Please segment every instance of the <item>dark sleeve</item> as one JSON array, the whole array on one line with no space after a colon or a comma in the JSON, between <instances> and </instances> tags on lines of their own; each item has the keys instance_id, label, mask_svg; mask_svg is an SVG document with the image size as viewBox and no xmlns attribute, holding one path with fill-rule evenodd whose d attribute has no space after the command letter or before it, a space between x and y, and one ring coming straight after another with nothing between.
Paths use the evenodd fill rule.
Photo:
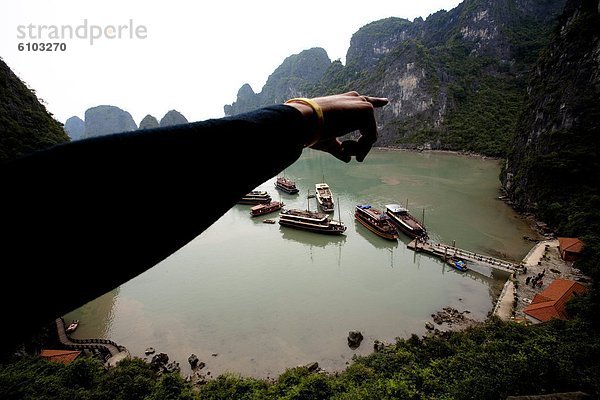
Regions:
<instances>
[{"instance_id":1,"label":"dark sleeve","mask_svg":"<svg viewBox=\"0 0 600 400\"><path fill-rule=\"evenodd\" d=\"M0 168L2 211L5 217L0 226L5 242L1 253L4 284L0 296L11 326L19 325L23 332L74 309L127 281L158 263L197 236L236 203L240 197L294 162L301 154L304 141L309 134L301 113L292 107L279 105L232 117L164 128L105 136L58 146L15 161Z\"/></svg>"}]
</instances>

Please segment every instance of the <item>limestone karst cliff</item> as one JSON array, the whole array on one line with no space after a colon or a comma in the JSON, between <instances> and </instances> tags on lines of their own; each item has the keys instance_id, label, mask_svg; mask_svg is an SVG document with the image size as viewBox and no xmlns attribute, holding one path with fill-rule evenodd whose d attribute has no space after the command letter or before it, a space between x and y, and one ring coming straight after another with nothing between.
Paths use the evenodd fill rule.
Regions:
<instances>
[{"instance_id":1,"label":"limestone karst cliff","mask_svg":"<svg viewBox=\"0 0 600 400\"><path fill-rule=\"evenodd\" d=\"M224 108L227 115L234 114L264 105L276 103L297 95L313 96L350 90L390 98L390 104L378 112L381 135L377 145L412 147L420 146L473 151L496 156L505 156L524 99L527 72L535 61L564 5L564 0L465 0L452 10L436 12L426 19L418 18L411 22L401 18L389 18L373 22L359 29L352 37L344 66L339 61L329 62L326 53L313 62L315 72L300 80L289 67L291 56L272 74L262 91L256 95L247 84L240 89L236 102Z\"/></svg>"},{"instance_id":2,"label":"limestone karst cliff","mask_svg":"<svg viewBox=\"0 0 600 400\"><path fill-rule=\"evenodd\" d=\"M5 161L70 140L59 123L55 120L36 96L34 91L28 88L12 71L4 61L0 58L0 162Z\"/></svg>"}]
</instances>

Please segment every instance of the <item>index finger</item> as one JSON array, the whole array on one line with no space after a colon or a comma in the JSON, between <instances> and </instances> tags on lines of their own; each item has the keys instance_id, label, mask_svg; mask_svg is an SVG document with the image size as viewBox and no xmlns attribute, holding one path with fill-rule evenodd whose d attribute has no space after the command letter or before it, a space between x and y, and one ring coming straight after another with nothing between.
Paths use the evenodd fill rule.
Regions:
<instances>
[{"instance_id":1,"label":"index finger","mask_svg":"<svg viewBox=\"0 0 600 400\"><path fill-rule=\"evenodd\" d=\"M368 112L366 114L363 118L363 122L359 129L361 135L357 141L356 150L356 159L359 163L363 161L377 139L377 128L374 113L373 106L368 108ZM383 105L387 104L387 98L386 101ZM374 104L370 102L370 100L369 103Z\"/></svg>"},{"instance_id":2,"label":"index finger","mask_svg":"<svg viewBox=\"0 0 600 400\"><path fill-rule=\"evenodd\" d=\"M382 107L388 104L389 102L390 101L386 98L374 97L368 96L363 96L366 101L373 105L373 107L378 108Z\"/></svg>"}]
</instances>

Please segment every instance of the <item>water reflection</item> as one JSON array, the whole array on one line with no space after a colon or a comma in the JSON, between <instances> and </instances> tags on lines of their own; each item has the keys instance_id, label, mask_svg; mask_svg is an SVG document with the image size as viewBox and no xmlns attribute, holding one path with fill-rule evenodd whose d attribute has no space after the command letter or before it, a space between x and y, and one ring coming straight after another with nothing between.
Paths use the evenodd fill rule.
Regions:
<instances>
[{"instance_id":1,"label":"water reflection","mask_svg":"<svg viewBox=\"0 0 600 400\"><path fill-rule=\"evenodd\" d=\"M310 232L305 231L288 227L280 226L281 237L285 240L292 241L302 244L308 247L317 247L324 248L333 245L342 245L346 242L347 236L345 235L329 235Z\"/></svg>"},{"instance_id":2,"label":"water reflection","mask_svg":"<svg viewBox=\"0 0 600 400\"><path fill-rule=\"evenodd\" d=\"M70 321L76 319L80 321L79 326L72 336L75 338L104 338L108 337L111 330L115 314L115 304L119 294L120 288L116 288L79 308L69 313L64 316L65 321Z\"/></svg>"},{"instance_id":3,"label":"water reflection","mask_svg":"<svg viewBox=\"0 0 600 400\"><path fill-rule=\"evenodd\" d=\"M359 222L354 220L355 229L359 236L360 236L366 240L374 247L380 249L393 249L398 247L398 240L391 240L385 239L377 235L370 231Z\"/></svg>"}]
</instances>

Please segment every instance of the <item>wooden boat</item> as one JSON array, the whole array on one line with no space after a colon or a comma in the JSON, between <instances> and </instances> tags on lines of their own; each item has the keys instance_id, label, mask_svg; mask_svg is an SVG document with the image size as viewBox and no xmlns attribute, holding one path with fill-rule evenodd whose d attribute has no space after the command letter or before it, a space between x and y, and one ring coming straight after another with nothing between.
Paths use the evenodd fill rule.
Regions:
<instances>
[{"instance_id":1,"label":"wooden boat","mask_svg":"<svg viewBox=\"0 0 600 400\"><path fill-rule=\"evenodd\" d=\"M330 219L327 214L306 210L293 209L282 211L279 216L279 225L306 230L318 233L336 235L340 235L345 232L346 228L342 222Z\"/></svg>"},{"instance_id":2,"label":"wooden boat","mask_svg":"<svg viewBox=\"0 0 600 400\"><path fill-rule=\"evenodd\" d=\"M315 185L316 191L316 198L319 206L322 211L327 213L334 211L334 204L331 191L329 187L326 183L319 183Z\"/></svg>"},{"instance_id":3,"label":"wooden boat","mask_svg":"<svg viewBox=\"0 0 600 400\"><path fill-rule=\"evenodd\" d=\"M397 228L411 238L416 238L427 239L428 235L425 226L409 213L408 209L397 204L388 204L386 207L386 213Z\"/></svg>"},{"instance_id":4,"label":"wooden boat","mask_svg":"<svg viewBox=\"0 0 600 400\"><path fill-rule=\"evenodd\" d=\"M256 190L247 194L241 198L238 202L238 204L250 204L248 205L265 204L270 203L272 199L269 194L265 191L256 191Z\"/></svg>"},{"instance_id":5,"label":"wooden boat","mask_svg":"<svg viewBox=\"0 0 600 400\"><path fill-rule=\"evenodd\" d=\"M267 204L259 204L251 207L250 212L251 217L254 217L274 212L279 210L284 206L284 202L273 201Z\"/></svg>"},{"instance_id":6,"label":"wooden boat","mask_svg":"<svg viewBox=\"0 0 600 400\"><path fill-rule=\"evenodd\" d=\"M74 332L77 328L79 323L79 320L73 320L65 330L66 333L70 333Z\"/></svg>"},{"instance_id":7,"label":"wooden boat","mask_svg":"<svg viewBox=\"0 0 600 400\"><path fill-rule=\"evenodd\" d=\"M467 262L457 257L450 257L446 259L446 263L452 267L462 272L468 271Z\"/></svg>"},{"instance_id":8,"label":"wooden boat","mask_svg":"<svg viewBox=\"0 0 600 400\"><path fill-rule=\"evenodd\" d=\"M365 205L357 205L355 211L355 219L372 232L388 240L398 240L398 234L397 230L390 220L388 216L380 211L373 208L369 204Z\"/></svg>"},{"instance_id":9,"label":"wooden boat","mask_svg":"<svg viewBox=\"0 0 600 400\"><path fill-rule=\"evenodd\" d=\"M295 182L287 178L283 177L277 177L276 180L275 185L276 189L283 191L289 194L295 194L299 192L299 190L296 186Z\"/></svg>"}]
</instances>

